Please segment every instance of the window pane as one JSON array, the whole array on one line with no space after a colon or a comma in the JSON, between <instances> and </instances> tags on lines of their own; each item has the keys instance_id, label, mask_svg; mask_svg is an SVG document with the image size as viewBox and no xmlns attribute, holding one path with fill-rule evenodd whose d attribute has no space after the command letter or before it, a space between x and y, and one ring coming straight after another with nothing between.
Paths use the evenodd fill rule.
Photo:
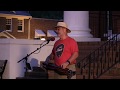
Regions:
<instances>
[{"instance_id":1,"label":"window pane","mask_svg":"<svg viewBox=\"0 0 120 90\"><path fill-rule=\"evenodd\" d=\"M6 19L6 24L11 24L11 19Z\"/></svg>"},{"instance_id":2,"label":"window pane","mask_svg":"<svg viewBox=\"0 0 120 90\"><path fill-rule=\"evenodd\" d=\"M22 31L22 26L18 26L18 30Z\"/></svg>"},{"instance_id":3,"label":"window pane","mask_svg":"<svg viewBox=\"0 0 120 90\"><path fill-rule=\"evenodd\" d=\"M18 20L18 31L22 31L23 25L22 26L23 20Z\"/></svg>"},{"instance_id":4,"label":"window pane","mask_svg":"<svg viewBox=\"0 0 120 90\"><path fill-rule=\"evenodd\" d=\"M11 25L6 25L6 30L11 30Z\"/></svg>"},{"instance_id":5,"label":"window pane","mask_svg":"<svg viewBox=\"0 0 120 90\"><path fill-rule=\"evenodd\" d=\"M6 19L6 30L11 30L12 28L11 27L12 23L12 19Z\"/></svg>"}]
</instances>

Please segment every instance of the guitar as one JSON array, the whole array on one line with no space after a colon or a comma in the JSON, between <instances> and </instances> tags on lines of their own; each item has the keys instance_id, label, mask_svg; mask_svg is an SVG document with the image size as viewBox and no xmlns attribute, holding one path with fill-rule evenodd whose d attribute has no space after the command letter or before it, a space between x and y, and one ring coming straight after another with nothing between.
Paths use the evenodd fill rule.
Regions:
<instances>
[{"instance_id":1,"label":"guitar","mask_svg":"<svg viewBox=\"0 0 120 90\"><path fill-rule=\"evenodd\" d=\"M61 75L67 75L67 78L70 79L71 79L72 76L76 74L76 72L68 69L69 68L66 68L64 69L59 66L56 65L52 63L42 63L44 69L45 68L47 70L53 70L57 73Z\"/></svg>"}]
</instances>

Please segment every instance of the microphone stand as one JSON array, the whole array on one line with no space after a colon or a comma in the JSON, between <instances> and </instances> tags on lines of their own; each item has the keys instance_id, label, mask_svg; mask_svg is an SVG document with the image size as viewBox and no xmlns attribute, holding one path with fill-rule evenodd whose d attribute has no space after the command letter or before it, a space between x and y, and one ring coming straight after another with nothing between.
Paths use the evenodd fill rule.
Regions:
<instances>
[{"instance_id":1,"label":"microphone stand","mask_svg":"<svg viewBox=\"0 0 120 90\"><path fill-rule=\"evenodd\" d=\"M41 44L43 46L41 46L29 54L26 55L28 56L26 56L17 62L18 63L24 60L25 60L25 61L26 69L25 67L27 73L27 70L31 70L31 66L30 65L27 61L29 56L35 52L40 49L44 46L50 42L48 40L47 43L43 45Z\"/></svg>"}]
</instances>

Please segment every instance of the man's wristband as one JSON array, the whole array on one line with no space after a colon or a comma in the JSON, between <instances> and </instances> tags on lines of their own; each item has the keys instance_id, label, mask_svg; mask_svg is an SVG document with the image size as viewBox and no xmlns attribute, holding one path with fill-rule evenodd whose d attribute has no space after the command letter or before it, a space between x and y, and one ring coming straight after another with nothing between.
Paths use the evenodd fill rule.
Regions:
<instances>
[{"instance_id":1,"label":"man's wristband","mask_svg":"<svg viewBox=\"0 0 120 90\"><path fill-rule=\"evenodd\" d=\"M67 61L70 65L70 61L68 60Z\"/></svg>"}]
</instances>

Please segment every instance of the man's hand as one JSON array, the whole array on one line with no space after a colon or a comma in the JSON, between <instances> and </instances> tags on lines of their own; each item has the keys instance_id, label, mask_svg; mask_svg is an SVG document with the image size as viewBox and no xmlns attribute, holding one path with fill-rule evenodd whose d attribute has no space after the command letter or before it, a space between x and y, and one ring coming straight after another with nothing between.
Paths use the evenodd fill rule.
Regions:
<instances>
[{"instance_id":1,"label":"man's hand","mask_svg":"<svg viewBox=\"0 0 120 90\"><path fill-rule=\"evenodd\" d=\"M70 64L68 62L64 62L66 63L61 64L61 66L63 69L68 68L66 67Z\"/></svg>"}]
</instances>

